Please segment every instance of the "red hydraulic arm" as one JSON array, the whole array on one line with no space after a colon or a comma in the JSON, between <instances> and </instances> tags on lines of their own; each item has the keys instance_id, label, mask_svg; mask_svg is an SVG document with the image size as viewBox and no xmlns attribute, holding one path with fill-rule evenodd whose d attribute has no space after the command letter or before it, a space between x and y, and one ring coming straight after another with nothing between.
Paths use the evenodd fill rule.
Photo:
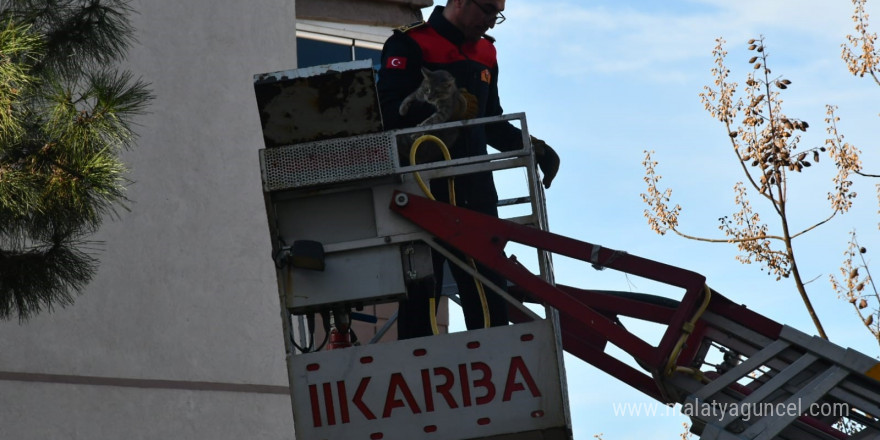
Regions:
<instances>
[{"instance_id":1,"label":"red hydraulic arm","mask_svg":"<svg viewBox=\"0 0 880 440\"><path fill-rule=\"evenodd\" d=\"M564 349L574 355L662 402L672 403L670 396L664 396L654 377L604 353L605 343L609 342L629 353L655 376L665 374L671 358L676 365L686 365L697 344L685 345L680 339L700 330L699 324L692 328L685 324L695 316L709 291L702 275L666 264L533 228L404 192L395 192L390 209L418 225L441 241L468 255L513 283L512 292L526 295L559 311ZM531 272L503 251L509 241L683 288L686 292L677 307L651 303L585 290L553 285ZM713 293L711 308L714 313L737 317L768 337L778 335L781 327L776 323ZM618 314L668 325L660 343L655 347L629 332L614 319ZM529 319L514 313L511 319L518 321Z\"/></svg>"}]
</instances>

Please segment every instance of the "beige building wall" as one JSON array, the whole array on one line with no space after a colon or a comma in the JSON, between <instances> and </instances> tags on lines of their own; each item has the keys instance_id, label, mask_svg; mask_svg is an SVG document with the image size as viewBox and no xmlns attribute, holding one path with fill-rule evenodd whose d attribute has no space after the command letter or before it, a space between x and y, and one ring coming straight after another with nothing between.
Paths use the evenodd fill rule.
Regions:
<instances>
[{"instance_id":1,"label":"beige building wall","mask_svg":"<svg viewBox=\"0 0 880 440\"><path fill-rule=\"evenodd\" d=\"M375 0L371 1L355 0L298 0L298 18L303 19L319 20L340 23L350 23L383 27L396 27L422 19L419 9L433 5L432 0ZM444 0L438 3L446 4Z\"/></svg>"},{"instance_id":2,"label":"beige building wall","mask_svg":"<svg viewBox=\"0 0 880 440\"><path fill-rule=\"evenodd\" d=\"M94 238L102 241L100 273L74 305L24 322L0 323L0 439L176 439L207 438L292 439L292 421L288 396L273 267L269 257L256 151L261 141L252 88L252 73L289 67L295 63L294 4L288 0L263 1L258 8L247 2L227 0L196 1L136 0L130 4L138 13L132 17L139 42L129 52L129 68L151 84L156 97L149 114L139 119L141 136L137 148L125 154L134 183L127 194L134 202Z\"/></svg>"},{"instance_id":3,"label":"beige building wall","mask_svg":"<svg viewBox=\"0 0 880 440\"><path fill-rule=\"evenodd\" d=\"M101 265L98 275L74 305L23 322L0 322L0 439L31 440L60 439L114 440L119 439L293 439L293 424L287 387L279 303L261 190L257 150L263 145L252 87L252 75L296 67L294 0L235 1L231 0L131 0L138 43L129 51L129 68L151 84L157 98L141 122L139 146L125 155L134 183L130 188L131 209L108 221L98 235ZM379 8L396 17L367 22L408 21L426 1L348 2L301 1L304 11L317 11L312 19L333 18L333 7L378 14Z\"/></svg>"}]
</instances>

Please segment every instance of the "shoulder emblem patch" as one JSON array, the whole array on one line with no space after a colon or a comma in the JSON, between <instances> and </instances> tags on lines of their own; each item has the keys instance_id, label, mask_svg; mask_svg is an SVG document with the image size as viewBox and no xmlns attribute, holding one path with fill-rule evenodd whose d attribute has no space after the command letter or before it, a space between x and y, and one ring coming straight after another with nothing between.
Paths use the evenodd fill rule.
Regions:
<instances>
[{"instance_id":1,"label":"shoulder emblem patch","mask_svg":"<svg viewBox=\"0 0 880 440\"><path fill-rule=\"evenodd\" d=\"M482 81L487 83L491 83L491 72L487 69L485 69L481 71L481 79Z\"/></svg>"},{"instance_id":2,"label":"shoulder emblem patch","mask_svg":"<svg viewBox=\"0 0 880 440\"><path fill-rule=\"evenodd\" d=\"M422 26L426 24L426 22L424 21L419 21L407 25L401 26L394 30L402 33L405 33L411 30Z\"/></svg>"}]
</instances>

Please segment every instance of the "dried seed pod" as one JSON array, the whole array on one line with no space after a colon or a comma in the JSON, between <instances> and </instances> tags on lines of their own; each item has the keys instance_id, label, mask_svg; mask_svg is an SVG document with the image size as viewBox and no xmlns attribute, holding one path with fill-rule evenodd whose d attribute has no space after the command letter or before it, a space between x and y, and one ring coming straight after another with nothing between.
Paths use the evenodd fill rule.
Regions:
<instances>
[{"instance_id":1,"label":"dried seed pod","mask_svg":"<svg viewBox=\"0 0 880 440\"><path fill-rule=\"evenodd\" d=\"M758 47L755 44L751 43L750 44L748 48L748 50L754 50Z\"/></svg>"},{"instance_id":2,"label":"dried seed pod","mask_svg":"<svg viewBox=\"0 0 880 440\"><path fill-rule=\"evenodd\" d=\"M873 321L873 315L869 315L865 320L864 322L866 326L868 326L872 325Z\"/></svg>"},{"instance_id":3,"label":"dried seed pod","mask_svg":"<svg viewBox=\"0 0 880 440\"><path fill-rule=\"evenodd\" d=\"M756 62L758 57L756 56L754 56L750 58L748 62L751 64L751 63L755 63Z\"/></svg>"},{"instance_id":4,"label":"dried seed pod","mask_svg":"<svg viewBox=\"0 0 880 440\"><path fill-rule=\"evenodd\" d=\"M851 278L849 279L854 279L858 278L859 274L859 272L858 268L853 268L850 273L849 277Z\"/></svg>"},{"instance_id":5,"label":"dried seed pod","mask_svg":"<svg viewBox=\"0 0 880 440\"><path fill-rule=\"evenodd\" d=\"M814 151L813 154L813 158L814 162L819 162L820 158L818 151Z\"/></svg>"},{"instance_id":6,"label":"dried seed pod","mask_svg":"<svg viewBox=\"0 0 880 440\"><path fill-rule=\"evenodd\" d=\"M860 249L860 253L863 254L867 252L866 248L865 247L861 247Z\"/></svg>"},{"instance_id":7,"label":"dried seed pod","mask_svg":"<svg viewBox=\"0 0 880 440\"><path fill-rule=\"evenodd\" d=\"M854 304L856 304L855 303L857 299L855 296L851 296L848 300L849 303Z\"/></svg>"},{"instance_id":8,"label":"dried seed pod","mask_svg":"<svg viewBox=\"0 0 880 440\"><path fill-rule=\"evenodd\" d=\"M754 65L754 69L760 69L761 65L761 63L755 63Z\"/></svg>"},{"instance_id":9,"label":"dried seed pod","mask_svg":"<svg viewBox=\"0 0 880 440\"><path fill-rule=\"evenodd\" d=\"M858 308L861 309L863 309L867 307L867 301L863 298L861 298L858 304Z\"/></svg>"},{"instance_id":10,"label":"dried seed pod","mask_svg":"<svg viewBox=\"0 0 880 440\"><path fill-rule=\"evenodd\" d=\"M791 83L791 81L787 79L784 79L780 81L782 82L782 83L786 85L790 85Z\"/></svg>"},{"instance_id":11,"label":"dried seed pod","mask_svg":"<svg viewBox=\"0 0 880 440\"><path fill-rule=\"evenodd\" d=\"M860 292L864 289L865 285L865 281L861 281L855 288L855 290ZM863 308L867 306L867 304L866 300L862 299L862 302L860 302L860 308Z\"/></svg>"}]
</instances>

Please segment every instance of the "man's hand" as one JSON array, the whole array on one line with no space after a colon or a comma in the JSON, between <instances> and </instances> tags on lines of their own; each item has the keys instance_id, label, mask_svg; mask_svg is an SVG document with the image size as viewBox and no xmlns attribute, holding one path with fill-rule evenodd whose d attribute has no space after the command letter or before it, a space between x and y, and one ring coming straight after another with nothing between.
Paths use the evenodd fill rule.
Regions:
<instances>
[{"instance_id":1,"label":"man's hand","mask_svg":"<svg viewBox=\"0 0 880 440\"><path fill-rule=\"evenodd\" d=\"M454 113L449 120L454 121L476 118L479 111L479 104L476 97L465 89L461 87L460 92L462 98L463 104L458 107Z\"/></svg>"},{"instance_id":2,"label":"man's hand","mask_svg":"<svg viewBox=\"0 0 880 440\"><path fill-rule=\"evenodd\" d=\"M533 136L530 136L535 153L538 165L543 174L542 182L545 188L549 188L558 171L560 164L560 159L557 153L545 142Z\"/></svg>"}]
</instances>

